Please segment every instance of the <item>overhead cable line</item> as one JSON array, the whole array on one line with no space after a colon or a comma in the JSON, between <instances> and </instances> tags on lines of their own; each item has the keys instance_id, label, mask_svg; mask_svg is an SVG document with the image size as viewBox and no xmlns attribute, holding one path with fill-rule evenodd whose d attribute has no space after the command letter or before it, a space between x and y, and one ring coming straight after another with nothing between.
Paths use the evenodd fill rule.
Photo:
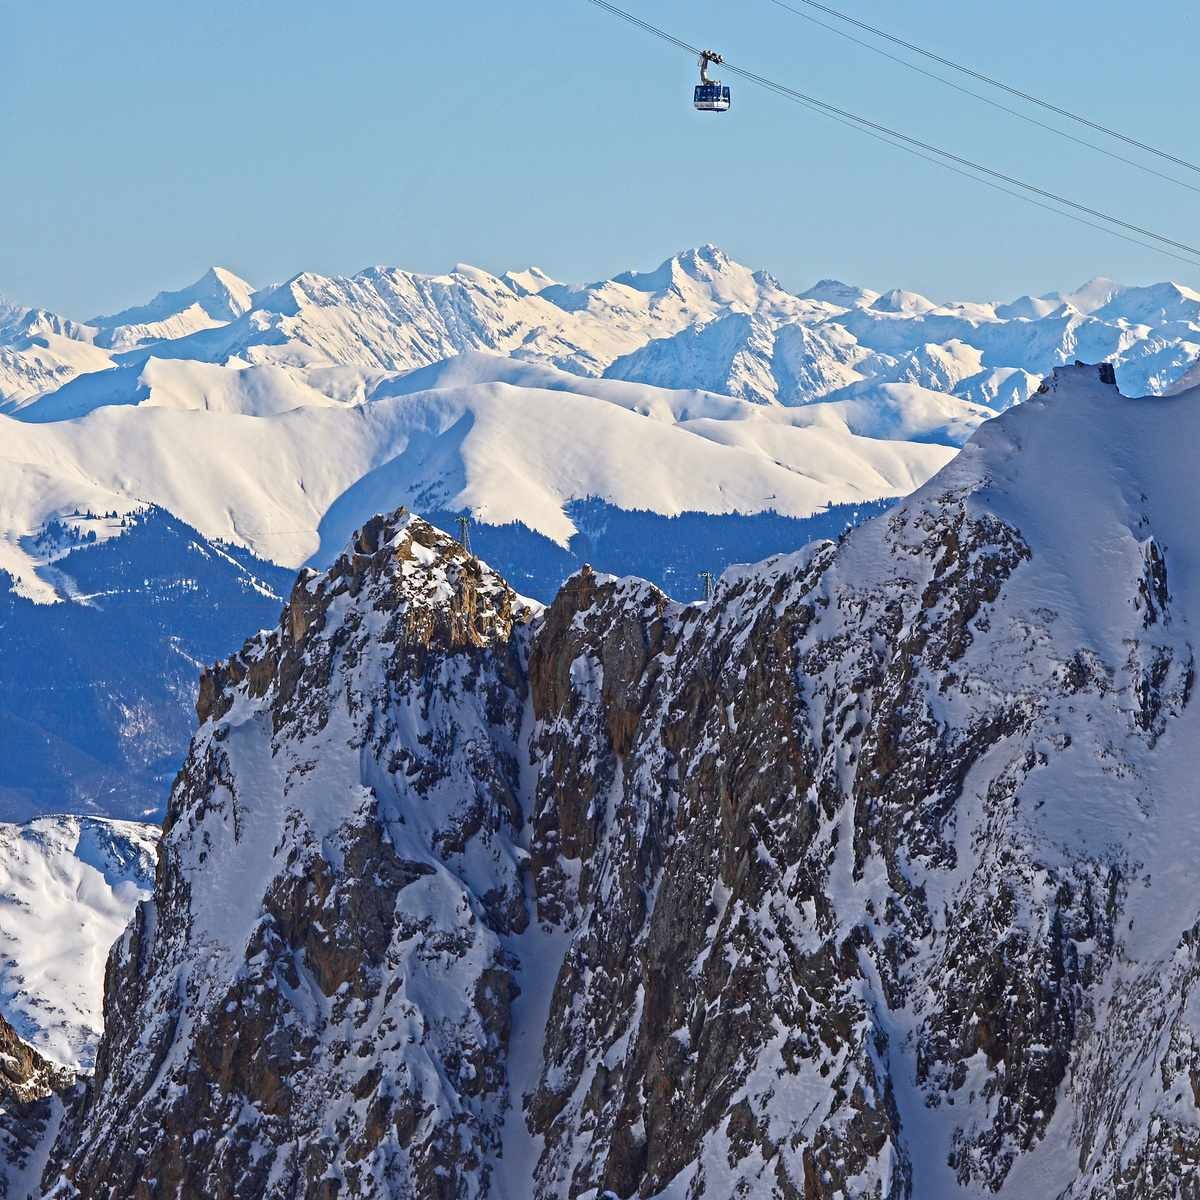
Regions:
<instances>
[{"instance_id":1,"label":"overhead cable line","mask_svg":"<svg viewBox=\"0 0 1200 1200\"><path fill-rule=\"evenodd\" d=\"M726 64L727 69L738 75L787 97L857 123L862 127L872 129L961 166L1022 189L1030 193L1065 205L1077 211L1102 220L1147 237L1165 246L1184 251L1187 255L1200 256L1200 249L1109 214L943 149L937 146L832 105L751 71Z\"/></svg>"},{"instance_id":2,"label":"overhead cable line","mask_svg":"<svg viewBox=\"0 0 1200 1200\"><path fill-rule=\"evenodd\" d=\"M1126 156L1048 123L925 68L834 25L828 23L781 0L768 0L774 5L814 25L954 90L1017 118L1029 124L1153 176L1200 195L1200 187L1154 168L1145 163Z\"/></svg>"},{"instance_id":3,"label":"overhead cable line","mask_svg":"<svg viewBox=\"0 0 1200 1200\"><path fill-rule=\"evenodd\" d=\"M929 50L815 0L799 0L804 4L928 59L1061 116L1191 171L1200 173L1200 165L1166 151L1015 87L991 76ZM795 12L794 8L783 0L769 0L778 7Z\"/></svg>"},{"instance_id":4,"label":"overhead cable line","mask_svg":"<svg viewBox=\"0 0 1200 1200\"><path fill-rule=\"evenodd\" d=\"M1193 266L1200 266L1200 248L1181 242L958 155L927 142L820 100L767 77L734 65L724 60L725 69L755 84L869 135L982 183L1073 220L1162 253ZM604 0L588 0L593 4L672 45L693 55L701 55L703 51L687 42ZM1106 226L1098 226L1075 214L1084 214L1105 222ZM1120 230L1150 238L1156 245L1151 245ZM1051 201L1075 211L1069 213L1043 202ZM1010 187L1022 192L1011 192Z\"/></svg>"},{"instance_id":5,"label":"overhead cable line","mask_svg":"<svg viewBox=\"0 0 1200 1200\"><path fill-rule=\"evenodd\" d=\"M811 107L813 111L893 148L907 153L931 164L1020 201L1069 220L1188 265L1200 267L1200 261L1062 209L963 169L846 120L833 116L819 108Z\"/></svg>"}]
</instances>

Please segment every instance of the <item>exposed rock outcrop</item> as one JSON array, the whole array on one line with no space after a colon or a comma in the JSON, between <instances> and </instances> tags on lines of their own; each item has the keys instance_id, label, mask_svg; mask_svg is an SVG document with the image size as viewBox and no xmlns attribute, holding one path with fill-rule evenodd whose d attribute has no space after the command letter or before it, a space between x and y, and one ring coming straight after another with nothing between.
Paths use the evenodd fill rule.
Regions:
<instances>
[{"instance_id":1,"label":"exposed rock outcrop","mask_svg":"<svg viewBox=\"0 0 1200 1200\"><path fill-rule=\"evenodd\" d=\"M46 1151L62 1111L62 1099L70 1090L74 1081L72 1073L49 1062L20 1038L10 1024L0 1015L0 1200L27 1200L40 1193L39 1182Z\"/></svg>"},{"instance_id":2,"label":"exposed rock outcrop","mask_svg":"<svg viewBox=\"0 0 1200 1200\"><path fill-rule=\"evenodd\" d=\"M143 905L109 963L105 1032L91 1089L62 1166L61 1194L186 1196L485 1195L507 1096L503 1056L515 963L500 940L527 922L518 860L508 836L520 822L516 745L523 711L522 626L533 613L492 573L433 528L404 515L370 522L328 573L301 575L280 625L204 676L198 706L203 725L173 792L162 843L155 899Z\"/></svg>"}]
</instances>

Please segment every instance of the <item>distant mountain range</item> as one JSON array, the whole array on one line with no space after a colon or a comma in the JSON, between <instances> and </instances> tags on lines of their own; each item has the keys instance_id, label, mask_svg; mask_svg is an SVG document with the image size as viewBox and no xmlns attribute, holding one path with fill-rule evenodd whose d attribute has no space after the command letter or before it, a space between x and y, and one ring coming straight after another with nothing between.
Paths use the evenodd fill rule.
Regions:
<instances>
[{"instance_id":1,"label":"distant mountain range","mask_svg":"<svg viewBox=\"0 0 1200 1200\"><path fill-rule=\"evenodd\" d=\"M324 567L365 518L403 504L455 532L457 517L470 516L474 547L530 596L549 601L563 577L585 560L614 573L640 572L683 599L702 594L701 574L833 535L916 488L947 463L984 419L1028 397L1051 367L1080 358L1113 362L1126 393L1167 392L1193 378L1200 347L1200 294L1170 282L1135 288L1097 279L1074 291L1001 303L937 303L919 295L824 280L798 295L709 245L674 256L656 269L584 285L560 284L535 268L496 276L464 265L441 277L376 267L345 279L306 274L260 290L223 268L120 313L78 321L40 310L0 304L0 611L7 622L7 730L0 760L0 818L20 819L66 807L132 817L156 811L191 724L190 695L197 664L234 649L250 631L273 620L296 567Z\"/></svg>"},{"instance_id":2,"label":"distant mountain range","mask_svg":"<svg viewBox=\"0 0 1200 1200\"><path fill-rule=\"evenodd\" d=\"M982 419L1028 396L1050 368L1080 358L1111 361L1127 394L1168 392L1200 357L1200 295L1172 282L1132 288L1097 279L1072 292L1000 303L937 303L909 291L881 293L826 279L797 296L709 245L674 256L655 270L584 285L561 285L536 269L497 276L464 265L441 277L375 267L347 279L305 274L261 290L217 267L195 283L114 315L80 322L9 305L0 312L0 422L10 462L0 489L0 562L35 600L53 598L24 539L65 510L124 511L152 502L213 537L286 565L321 564L371 506L468 511L485 524L521 522L564 547L577 530L566 508L584 498L673 517L681 512L814 514L825 506L904 495L944 464Z\"/></svg>"}]
</instances>

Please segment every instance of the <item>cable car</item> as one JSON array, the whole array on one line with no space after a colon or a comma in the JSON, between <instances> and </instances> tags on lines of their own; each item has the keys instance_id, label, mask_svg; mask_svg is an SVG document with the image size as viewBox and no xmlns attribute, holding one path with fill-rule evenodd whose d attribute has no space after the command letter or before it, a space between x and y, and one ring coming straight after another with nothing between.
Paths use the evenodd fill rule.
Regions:
<instances>
[{"instance_id":1,"label":"cable car","mask_svg":"<svg viewBox=\"0 0 1200 1200\"><path fill-rule=\"evenodd\" d=\"M714 81L697 85L694 90L694 107L701 111L724 112L729 110L731 105L731 92L729 86L724 86L719 82Z\"/></svg>"},{"instance_id":2,"label":"cable car","mask_svg":"<svg viewBox=\"0 0 1200 1200\"><path fill-rule=\"evenodd\" d=\"M729 111L731 104L731 91L718 80L711 80L708 75L709 64L719 64L724 61L721 55L713 51L705 50L700 55L700 81L694 89L694 107L699 111L722 112Z\"/></svg>"}]
</instances>

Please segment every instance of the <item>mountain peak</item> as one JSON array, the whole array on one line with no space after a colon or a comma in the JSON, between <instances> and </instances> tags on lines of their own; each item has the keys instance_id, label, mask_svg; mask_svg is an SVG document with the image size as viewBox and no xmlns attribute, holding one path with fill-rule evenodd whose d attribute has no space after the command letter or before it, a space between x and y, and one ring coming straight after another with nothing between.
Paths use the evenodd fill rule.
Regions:
<instances>
[{"instance_id":1,"label":"mountain peak","mask_svg":"<svg viewBox=\"0 0 1200 1200\"><path fill-rule=\"evenodd\" d=\"M898 288L894 288L876 297L869 306L873 311L893 313L901 315L920 315L937 307L934 302L918 293Z\"/></svg>"},{"instance_id":2,"label":"mountain peak","mask_svg":"<svg viewBox=\"0 0 1200 1200\"><path fill-rule=\"evenodd\" d=\"M273 677L285 679L284 659L305 654L314 638L329 639L331 622L356 622L368 607L402 616L407 637L434 638L447 653L508 638L513 626L533 617L536 606L519 598L495 572L469 554L459 541L403 508L374 516L355 532L347 549L324 573L308 568L299 574L277 632L250 640L240 654L204 673L196 708L201 722L221 719L241 693L254 700L264 696L252 680L269 666ZM265 703L289 704L292 695L281 683L278 694L268 687ZM351 600L358 615L348 613L339 596Z\"/></svg>"},{"instance_id":3,"label":"mountain peak","mask_svg":"<svg viewBox=\"0 0 1200 1200\"><path fill-rule=\"evenodd\" d=\"M500 278L507 283L520 295L538 295L548 287L556 285L557 281L540 268L531 265L523 270L514 270L506 271Z\"/></svg>"},{"instance_id":4,"label":"mountain peak","mask_svg":"<svg viewBox=\"0 0 1200 1200\"><path fill-rule=\"evenodd\" d=\"M1088 315L1107 305L1126 288L1122 285L1109 277L1097 276L1085 282L1071 292L1046 294L1043 299L1059 299L1081 314Z\"/></svg>"},{"instance_id":5,"label":"mountain peak","mask_svg":"<svg viewBox=\"0 0 1200 1200\"><path fill-rule=\"evenodd\" d=\"M799 294L800 299L827 303L846 308L870 305L879 298L879 293L863 287L826 277Z\"/></svg>"},{"instance_id":6,"label":"mountain peak","mask_svg":"<svg viewBox=\"0 0 1200 1200\"><path fill-rule=\"evenodd\" d=\"M704 265L718 269L722 269L732 264L733 260L722 248L713 243L704 243L699 246L682 250L674 257L681 263L698 266Z\"/></svg>"},{"instance_id":7,"label":"mountain peak","mask_svg":"<svg viewBox=\"0 0 1200 1200\"><path fill-rule=\"evenodd\" d=\"M179 315L195 305L209 318L217 322L231 321L250 309L254 286L226 268L213 265L193 283L181 289L161 291L149 303L131 307L109 315L96 317L90 323L105 331L111 331L122 326L156 325Z\"/></svg>"},{"instance_id":8,"label":"mountain peak","mask_svg":"<svg viewBox=\"0 0 1200 1200\"><path fill-rule=\"evenodd\" d=\"M500 281L498 277L485 269L465 262L459 262L454 265L451 274L456 277L489 287L495 287Z\"/></svg>"},{"instance_id":9,"label":"mountain peak","mask_svg":"<svg viewBox=\"0 0 1200 1200\"><path fill-rule=\"evenodd\" d=\"M228 268L215 265L209 268L192 288L198 290L204 285L220 288L227 294L246 302L255 289L250 283Z\"/></svg>"},{"instance_id":10,"label":"mountain peak","mask_svg":"<svg viewBox=\"0 0 1200 1200\"><path fill-rule=\"evenodd\" d=\"M762 272L757 272L733 259L722 249L709 242L700 246L680 251L649 272L630 271L615 276L612 282L646 294L664 294L673 292L691 301L714 302L753 310L761 304L764 292L781 290L771 277Z\"/></svg>"},{"instance_id":11,"label":"mountain peak","mask_svg":"<svg viewBox=\"0 0 1200 1200\"><path fill-rule=\"evenodd\" d=\"M614 282L621 283L641 291L662 291L669 287L682 276L696 278L709 278L733 270L750 274L749 269L737 264L721 248L709 243L697 247L682 249L648 272L628 271L614 276Z\"/></svg>"}]
</instances>

